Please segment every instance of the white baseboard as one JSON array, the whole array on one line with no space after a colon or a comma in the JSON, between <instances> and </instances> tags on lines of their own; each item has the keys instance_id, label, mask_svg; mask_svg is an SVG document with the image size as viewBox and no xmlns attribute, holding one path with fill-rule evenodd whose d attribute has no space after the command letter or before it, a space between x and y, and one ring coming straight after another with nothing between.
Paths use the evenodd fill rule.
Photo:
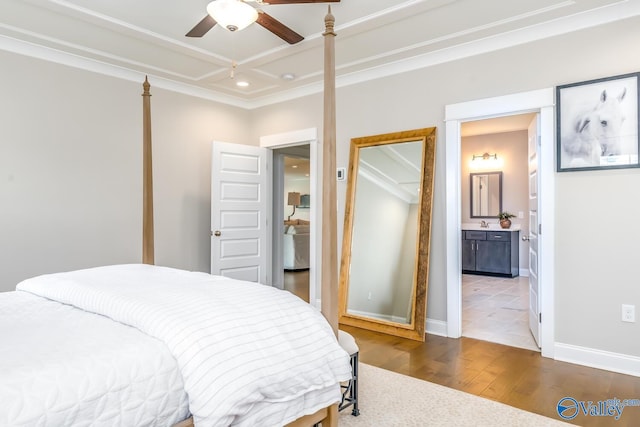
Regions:
<instances>
[{"instance_id":1,"label":"white baseboard","mask_svg":"<svg viewBox=\"0 0 640 427\"><path fill-rule=\"evenodd\" d=\"M520 268L519 271L519 275L523 277L529 277L529 269L527 268Z\"/></svg>"},{"instance_id":2,"label":"white baseboard","mask_svg":"<svg viewBox=\"0 0 640 427\"><path fill-rule=\"evenodd\" d=\"M601 350L561 343L556 342L554 347L555 351L554 356L555 360L601 369L614 372L640 377L640 357L633 356Z\"/></svg>"},{"instance_id":3,"label":"white baseboard","mask_svg":"<svg viewBox=\"0 0 640 427\"><path fill-rule=\"evenodd\" d=\"M447 322L439 320L431 319L426 318L425 327L426 333L447 337Z\"/></svg>"},{"instance_id":4,"label":"white baseboard","mask_svg":"<svg viewBox=\"0 0 640 427\"><path fill-rule=\"evenodd\" d=\"M599 369L640 377L640 357L611 352L595 349L556 342L554 346L554 354L553 359L556 360ZM433 319L426 319L426 333L447 337L447 322Z\"/></svg>"}]
</instances>

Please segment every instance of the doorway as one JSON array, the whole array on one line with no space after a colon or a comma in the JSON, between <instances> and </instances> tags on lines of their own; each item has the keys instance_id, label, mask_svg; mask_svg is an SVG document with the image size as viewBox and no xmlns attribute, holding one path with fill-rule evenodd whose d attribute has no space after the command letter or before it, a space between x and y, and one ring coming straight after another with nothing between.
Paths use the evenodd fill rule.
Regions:
<instances>
[{"instance_id":1,"label":"doorway","mask_svg":"<svg viewBox=\"0 0 640 427\"><path fill-rule=\"evenodd\" d=\"M462 326L461 219L461 125L466 122L524 113L539 113L539 123L538 156L540 167L540 193L539 200L544 209L537 213L536 220L540 224L538 240L539 255L538 260L539 302L542 356L553 357L554 351L554 207L554 125L553 88L540 90L455 104L446 106L445 114L446 124L446 220L447 320L447 336L455 338L462 336Z\"/></svg>"},{"instance_id":2,"label":"doorway","mask_svg":"<svg viewBox=\"0 0 640 427\"><path fill-rule=\"evenodd\" d=\"M529 207L528 144L530 129L533 123L532 134L536 133L536 113L528 113L461 123L461 203L462 231L470 236L478 234L488 239L510 237L504 242L493 242L479 241L483 249L492 251L492 258L482 258L482 263L491 262L491 271L510 269L510 274L481 273L476 270L474 260L481 253L467 248L469 241L463 241L462 310L462 335L468 337L531 350L540 351L529 326L530 293L529 288ZM498 217L499 212L509 212L515 215L508 232L500 227ZM504 248L509 248L505 257ZM482 264L481 270L489 266Z\"/></svg>"},{"instance_id":3,"label":"doorway","mask_svg":"<svg viewBox=\"0 0 640 427\"><path fill-rule=\"evenodd\" d=\"M309 162L309 189L308 208L304 212L309 222L309 265L304 282L308 291L308 300L311 305L320 308L320 294L321 272L319 268L321 252L319 239L321 234L321 196L321 183L320 144L317 138L317 128L309 128L278 134L269 135L260 137L260 146L271 150L274 154L280 150L286 150L282 154L292 148L297 156L296 147L307 147L305 152ZM272 174L272 210L271 217L274 218L272 229L272 261L271 270L273 279L271 285L281 289L285 288L283 235L285 230L283 219L287 219L293 210L288 204L288 194L285 195L284 185L285 166L284 155L274 155ZM301 213L300 208L296 206L296 213L292 219L298 217Z\"/></svg>"},{"instance_id":4,"label":"doorway","mask_svg":"<svg viewBox=\"0 0 640 427\"><path fill-rule=\"evenodd\" d=\"M278 266L283 272L283 289L295 294L305 301L309 302L310 239L310 196L311 188L310 165L310 148L309 144L273 149L274 163L279 166L274 168L274 186L282 186L276 191L284 196L279 200L274 199L274 203L279 203L283 208L283 215L275 219L274 223L279 221L285 225L278 238L282 240L282 266Z\"/></svg>"}]
</instances>

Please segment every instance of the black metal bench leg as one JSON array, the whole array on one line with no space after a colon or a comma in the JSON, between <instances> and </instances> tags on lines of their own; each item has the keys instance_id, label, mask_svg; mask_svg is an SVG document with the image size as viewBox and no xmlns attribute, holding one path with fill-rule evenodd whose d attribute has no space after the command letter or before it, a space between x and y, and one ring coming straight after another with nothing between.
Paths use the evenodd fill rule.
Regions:
<instances>
[{"instance_id":1,"label":"black metal bench leg","mask_svg":"<svg viewBox=\"0 0 640 427\"><path fill-rule=\"evenodd\" d=\"M357 417L360 413L358 406L358 375L359 375L358 371L359 353L354 353L352 360L353 360L352 369L353 376L352 378L353 384L352 388L350 392L351 396L350 396L353 400L353 404L352 415Z\"/></svg>"},{"instance_id":2,"label":"black metal bench leg","mask_svg":"<svg viewBox=\"0 0 640 427\"><path fill-rule=\"evenodd\" d=\"M342 394L342 399L339 405L339 411L340 411L350 406L353 406L351 414L354 416L358 416L360 412L358 408L358 365L359 353L357 352L351 355L350 361L352 372L352 378L348 381L346 385L341 385L343 391Z\"/></svg>"}]
</instances>

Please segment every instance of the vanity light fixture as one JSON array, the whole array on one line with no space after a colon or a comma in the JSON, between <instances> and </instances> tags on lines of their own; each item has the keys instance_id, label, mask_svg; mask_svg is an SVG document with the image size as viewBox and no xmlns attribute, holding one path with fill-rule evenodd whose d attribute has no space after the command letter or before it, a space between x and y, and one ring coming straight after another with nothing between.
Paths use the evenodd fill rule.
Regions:
<instances>
[{"instance_id":1,"label":"vanity light fixture","mask_svg":"<svg viewBox=\"0 0 640 427\"><path fill-rule=\"evenodd\" d=\"M480 155L473 155L471 160L470 165L472 169L484 169L482 170L491 169L500 169L503 165L503 159L497 157L497 153L491 154L487 152Z\"/></svg>"},{"instance_id":2,"label":"vanity light fixture","mask_svg":"<svg viewBox=\"0 0 640 427\"><path fill-rule=\"evenodd\" d=\"M472 160L473 161L480 160L480 159L484 161L485 160L491 160L489 159L497 160L497 153L491 154L490 154L487 152L483 153L485 154L479 155L473 155Z\"/></svg>"}]
</instances>

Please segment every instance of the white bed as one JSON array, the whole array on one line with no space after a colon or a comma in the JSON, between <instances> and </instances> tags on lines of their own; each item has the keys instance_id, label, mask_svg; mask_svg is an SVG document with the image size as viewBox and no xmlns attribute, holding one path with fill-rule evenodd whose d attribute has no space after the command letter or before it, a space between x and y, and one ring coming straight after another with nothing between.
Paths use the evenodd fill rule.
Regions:
<instances>
[{"instance_id":1,"label":"white bed","mask_svg":"<svg viewBox=\"0 0 640 427\"><path fill-rule=\"evenodd\" d=\"M290 293L262 285L205 274L135 263L40 276L20 283L15 292L0 294L0 425L23 426L58 426L83 425L106 426L171 426L193 415L195 426L280 426L340 401L339 382L351 377L349 357L340 347L330 326L319 312Z\"/></svg>"}]
</instances>

